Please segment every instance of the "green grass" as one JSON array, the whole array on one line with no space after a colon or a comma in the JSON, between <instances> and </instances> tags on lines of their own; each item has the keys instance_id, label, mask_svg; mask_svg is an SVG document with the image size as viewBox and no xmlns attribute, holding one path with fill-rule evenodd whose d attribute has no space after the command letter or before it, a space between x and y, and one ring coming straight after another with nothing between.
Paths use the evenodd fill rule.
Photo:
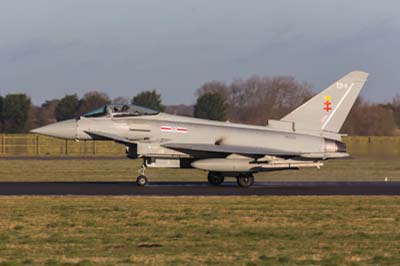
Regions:
<instances>
[{"instance_id":1,"label":"green grass","mask_svg":"<svg viewBox=\"0 0 400 266\"><path fill-rule=\"evenodd\" d=\"M0 266L46 265L50 266L129 265L328 265L400 265L400 197L179 197L173 198L151 197L0 197ZM0 160L0 181L133 181L141 161L117 160ZM398 158L359 158L351 160L331 161L321 170L313 169L258 174L257 180L318 180L322 181L343 180L382 180L387 177L391 180L400 180L400 162ZM205 172L193 170L154 169L147 172L153 180L206 180Z\"/></svg>"},{"instance_id":2,"label":"green grass","mask_svg":"<svg viewBox=\"0 0 400 266\"><path fill-rule=\"evenodd\" d=\"M0 197L0 265L273 265L398 265L400 261L400 197L199 197L185 197L171 198L149 197L139 198L121 197Z\"/></svg>"},{"instance_id":3,"label":"green grass","mask_svg":"<svg viewBox=\"0 0 400 266\"><path fill-rule=\"evenodd\" d=\"M47 160L0 160L0 181L134 181L138 174L137 170L140 168L141 160L118 159L110 160L55 160L49 159ZM383 181L387 176L390 181L400 181L400 157L377 158L359 157L353 159L333 161L329 161L319 170L315 168L277 172L261 173L256 175L256 180L287 181L295 181L299 180L312 181L347 181L351 180L360 181ZM202 181L206 180L206 172L196 170L156 169L149 169L147 173L151 180L166 181Z\"/></svg>"}]
</instances>

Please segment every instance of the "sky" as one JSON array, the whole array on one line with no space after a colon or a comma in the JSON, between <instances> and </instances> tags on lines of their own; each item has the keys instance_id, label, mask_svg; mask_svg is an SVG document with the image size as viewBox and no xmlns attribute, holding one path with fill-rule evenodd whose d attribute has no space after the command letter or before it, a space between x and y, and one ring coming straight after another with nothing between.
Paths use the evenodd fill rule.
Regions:
<instances>
[{"instance_id":1,"label":"sky","mask_svg":"<svg viewBox=\"0 0 400 266\"><path fill-rule=\"evenodd\" d=\"M392 0L379 1L361 0L305 0L301 1L233 0L66 0L21 0L17 1L0 0L0 94L21 92L29 94L36 105L48 99L59 98L67 94L76 93L81 96L87 91L98 90L106 93L113 98L119 96L131 97L143 90L156 89L161 92L165 104L191 104L195 102L195 91L205 82L215 80L230 82L234 79L260 75L264 76L289 75L311 84L317 93L351 70L364 70L371 74L362 94L365 99L374 102L390 101L395 94L400 92L400 2Z\"/></svg>"}]
</instances>

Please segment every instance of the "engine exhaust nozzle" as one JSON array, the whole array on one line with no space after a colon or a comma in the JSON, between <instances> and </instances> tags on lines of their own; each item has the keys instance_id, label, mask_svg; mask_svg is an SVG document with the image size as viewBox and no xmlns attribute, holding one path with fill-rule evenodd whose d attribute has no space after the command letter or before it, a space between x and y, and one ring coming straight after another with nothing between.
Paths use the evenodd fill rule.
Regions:
<instances>
[{"instance_id":1,"label":"engine exhaust nozzle","mask_svg":"<svg viewBox=\"0 0 400 266\"><path fill-rule=\"evenodd\" d=\"M346 147L345 143L336 140L328 139L324 139L325 144L324 147L324 151L328 153L333 153L337 152L344 153L346 152Z\"/></svg>"}]
</instances>

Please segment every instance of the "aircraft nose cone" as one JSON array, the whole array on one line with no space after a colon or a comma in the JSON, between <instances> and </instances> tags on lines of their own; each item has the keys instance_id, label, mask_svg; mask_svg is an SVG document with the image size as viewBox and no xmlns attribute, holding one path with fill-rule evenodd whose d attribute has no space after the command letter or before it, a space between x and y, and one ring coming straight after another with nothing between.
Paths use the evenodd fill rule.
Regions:
<instances>
[{"instance_id":1,"label":"aircraft nose cone","mask_svg":"<svg viewBox=\"0 0 400 266\"><path fill-rule=\"evenodd\" d=\"M77 136L77 123L75 119L71 119L71 120L62 121L32 130L30 131L33 133L49 136L54 137L66 139L75 139Z\"/></svg>"}]
</instances>

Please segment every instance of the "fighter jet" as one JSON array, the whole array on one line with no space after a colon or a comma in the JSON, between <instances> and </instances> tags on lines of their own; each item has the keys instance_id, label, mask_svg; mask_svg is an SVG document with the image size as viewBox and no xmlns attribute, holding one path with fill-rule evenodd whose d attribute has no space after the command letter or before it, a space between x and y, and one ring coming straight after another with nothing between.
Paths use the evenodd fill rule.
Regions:
<instances>
[{"instance_id":1,"label":"fighter jet","mask_svg":"<svg viewBox=\"0 0 400 266\"><path fill-rule=\"evenodd\" d=\"M356 99L368 77L367 72L355 71L348 74L284 117L280 120L269 120L267 125L259 126L222 122L172 115L133 105L107 105L75 119L60 122L36 129L31 132L64 139L83 140L97 140L114 141L126 146L127 157L132 159L143 158L143 164L140 170L140 175L136 180L137 186L146 186L149 181L145 174L146 168L195 168L208 172L208 182L215 186L221 185L226 178L235 178L240 187L251 187L254 182L254 174L266 171L276 171L309 167L321 168L325 160L349 157L339 132Z\"/></svg>"}]
</instances>

